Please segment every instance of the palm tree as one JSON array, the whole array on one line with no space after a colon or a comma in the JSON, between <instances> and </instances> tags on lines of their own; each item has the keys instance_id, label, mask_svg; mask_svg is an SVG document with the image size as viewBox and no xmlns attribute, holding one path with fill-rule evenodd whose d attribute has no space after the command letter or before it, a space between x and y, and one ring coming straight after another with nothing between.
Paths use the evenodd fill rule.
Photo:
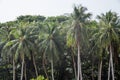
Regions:
<instances>
[{"instance_id":1,"label":"palm tree","mask_svg":"<svg viewBox=\"0 0 120 80\"><path fill-rule=\"evenodd\" d=\"M30 51L34 46L33 47L33 42L31 41L34 37L33 30L35 28L29 27L25 27L27 26L22 23L20 23L18 27L13 29L14 30L11 30L10 34L13 35L13 39L10 40L5 44L4 49L7 49L9 53L10 51L13 57L13 64L14 62L13 66L15 64L15 60L16 62L19 57L22 61L21 70L21 80L23 79L23 73L24 69L23 71L25 63L25 57L28 57L30 60ZM13 69L15 69L14 67Z\"/></svg>"},{"instance_id":2,"label":"palm tree","mask_svg":"<svg viewBox=\"0 0 120 80\"><path fill-rule=\"evenodd\" d=\"M90 18L91 14L90 13L86 13L87 8L83 7L80 5L81 6L76 6L74 7L74 11L71 16L71 23L72 23L69 29L67 39L68 39L67 42L68 44L73 45L73 42L76 46L77 45L78 54L77 55L78 60L77 61L77 68L78 68L77 72L78 70L77 75L77 80L82 80L82 75L81 64L81 60L80 55L81 55L80 51L81 45L80 47L82 40L81 42L82 38L83 37L84 37L82 32L84 31L82 31L84 26L85 26L85 23L87 23L89 18Z\"/></svg>"},{"instance_id":3,"label":"palm tree","mask_svg":"<svg viewBox=\"0 0 120 80\"><path fill-rule=\"evenodd\" d=\"M108 76L108 80L110 80L110 69L112 73L112 80L114 80L115 79L114 74L113 59L113 53L114 55L113 50L113 45L112 47L113 43L114 42L118 42L119 40L118 31L119 33L119 25L118 21L119 23L119 18L116 13L110 11L105 14L101 14L101 16L97 16L97 17L100 21L98 22L100 23L99 27L100 25L99 30L99 41L101 45L102 48L106 49L109 53L110 57L109 56L109 61Z\"/></svg>"},{"instance_id":4,"label":"palm tree","mask_svg":"<svg viewBox=\"0 0 120 80\"><path fill-rule=\"evenodd\" d=\"M59 57L58 58L58 53L62 52L61 51L60 45L61 41L60 43L60 38L59 31L56 24L54 23L51 23L47 24L47 28L45 25L46 29L43 31L45 32L41 31L39 37L40 41L39 46L40 44L40 48L44 49L44 55L47 55L47 57L50 61L51 65L51 70L52 80L54 80L54 60L55 58L55 62Z\"/></svg>"},{"instance_id":5,"label":"palm tree","mask_svg":"<svg viewBox=\"0 0 120 80\"><path fill-rule=\"evenodd\" d=\"M0 38L1 36L0 43L1 48L2 46L1 51L1 58L2 56L3 60L6 60L8 56L9 57L13 60L13 80L15 80L15 76L16 78L15 73L15 61L12 56L11 58L11 55L13 55L9 52L11 51L7 52L7 50L4 50L4 46L8 41L12 39L12 35L10 34L11 30L15 27L11 26L8 26L6 23L5 26L1 27L0 30ZM8 45L9 45L9 44L8 43Z\"/></svg>"}]
</instances>

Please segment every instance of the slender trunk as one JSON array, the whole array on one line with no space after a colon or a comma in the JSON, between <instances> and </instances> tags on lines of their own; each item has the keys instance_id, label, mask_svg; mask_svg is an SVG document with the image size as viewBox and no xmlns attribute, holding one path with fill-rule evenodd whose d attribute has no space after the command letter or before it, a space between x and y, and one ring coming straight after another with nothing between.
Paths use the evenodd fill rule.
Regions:
<instances>
[{"instance_id":1,"label":"slender trunk","mask_svg":"<svg viewBox=\"0 0 120 80\"><path fill-rule=\"evenodd\" d=\"M35 69L36 75L36 77L38 77L38 73L35 61L34 55L32 55L33 57L33 64Z\"/></svg>"},{"instance_id":2,"label":"slender trunk","mask_svg":"<svg viewBox=\"0 0 120 80\"><path fill-rule=\"evenodd\" d=\"M80 80L82 80L82 75L81 64L81 57L80 59Z\"/></svg>"},{"instance_id":3,"label":"slender trunk","mask_svg":"<svg viewBox=\"0 0 120 80\"><path fill-rule=\"evenodd\" d=\"M23 57L21 70L21 76L20 80L23 80L23 75L24 63L24 57Z\"/></svg>"},{"instance_id":4,"label":"slender trunk","mask_svg":"<svg viewBox=\"0 0 120 80\"><path fill-rule=\"evenodd\" d=\"M26 63L25 66L25 71L24 69L25 73L24 71L25 80L27 80L26 71Z\"/></svg>"},{"instance_id":5,"label":"slender trunk","mask_svg":"<svg viewBox=\"0 0 120 80\"><path fill-rule=\"evenodd\" d=\"M111 68L112 76L112 80L114 80L114 73L113 62L113 58L112 54L113 56L112 49L112 45L110 45L110 58Z\"/></svg>"},{"instance_id":6,"label":"slender trunk","mask_svg":"<svg viewBox=\"0 0 120 80\"><path fill-rule=\"evenodd\" d=\"M54 76L53 65L53 60L51 58L51 68L52 80L54 80Z\"/></svg>"},{"instance_id":7,"label":"slender trunk","mask_svg":"<svg viewBox=\"0 0 120 80\"><path fill-rule=\"evenodd\" d=\"M99 71L98 76L98 80L101 80L102 68L102 59L100 60Z\"/></svg>"},{"instance_id":8,"label":"slender trunk","mask_svg":"<svg viewBox=\"0 0 120 80\"><path fill-rule=\"evenodd\" d=\"M79 80L80 74L80 64L79 66L80 62L80 56L79 49L79 45L78 48L78 59L77 63L78 69L77 80Z\"/></svg>"},{"instance_id":9,"label":"slender trunk","mask_svg":"<svg viewBox=\"0 0 120 80\"><path fill-rule=\"evenodd\" d=\"M110 60L109 58L109 62L108 73L108 80L110 80Z\"/></svg>"},{"instance_id":10,"label":"slender trunk","mask_svg":"<svg viewBox=\"0 0 120 80\"><path fill-rule=\"evenodd\" d=\"M92 80L94 80L94 70L93 72L94 68L94 63L92 59Z\"/></svg>"},{"instance_id":11,"label":"slender trunk","mask_svg":"<svg viewBox=\"0 0 120 80\"><path fill-rule=\"evenodd\" d=\"M43 54L43 61L42 65L43 63L43 68L46 76L47 78L47 80L49 80L47 72L45 65L45 54Z\"/></svg>"},{"instance_id":12,"label":"slender trunk","mask_svg":"<svg viewBox=\"0 0 120 80\"><path fill-rule=\"evenodd\" d=\"M78 43L77 47L78 45L78 61L77 66L78 64L78 69L77 80L82 80L82 74L81 65L80 52L80 45Z\"/></svg>"},{"instance_id":13,"label":"slender trunk","mask_svg":"<svg viewBox=\"0 0 120 80\"><path fill-rule=\"evenodd\" d=\"M94 59L93 55L95 54L92 54L92 61L91 59L92 65L92 80L94 80Z\"/></svg>"},{"instance_id":14,"label":"slender trunk","mask_svg":"<svg viewBox=\"0 0 120 80\"><path fill-rule=\"evenodd\" d=\"M15 73L15 61L13 57L13 80L15 80L15 76L16 78Z\"/></svg>"},{"instance_id":15,"label":"slender trunk","mask_svg":"<svg viewBox=\"0 0 120 80\"><path fill-rule=\"evenodd\" d=\"M11 76L9 68L10 66L9 64L8 67L6 66L7 71L7 75L9 75L5 78L9 79Z\"/></svg>"},{"instance_id":16,"label":"slender trunk","mask_svg":"<svg viewBox=\"0 0 120 80\"><path fill-rule=\"evenodd\" d=\"M75 58L74 59L74 54L72 52L72 58L74 66L74 71L75 79L77 79L76 67Z\"/></svg>"}]
</instances>

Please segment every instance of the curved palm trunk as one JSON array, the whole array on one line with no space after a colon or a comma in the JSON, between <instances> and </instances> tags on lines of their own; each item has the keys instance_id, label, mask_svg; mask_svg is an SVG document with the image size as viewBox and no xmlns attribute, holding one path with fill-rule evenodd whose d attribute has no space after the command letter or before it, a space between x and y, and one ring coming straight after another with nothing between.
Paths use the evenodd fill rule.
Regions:
<instances>
[{"instance_id":1,"label":"curved palm trunk","mask_svg":"<svg viewBox=\"0 0 120 80\"><path fill-rule=\"evenodd\" d=\"M32 55L33 57L33 64L35 69L36 75L36 77L38 77L38 73L35 61L34 55Z\"/></svg>"},{"instance_id":2,"label":"curved palm trunk","mask_svg":"<svg viewBox=\"0 0 120 80\"><path fill-rule=\"evenodd\" d=\"M25 80L27 80L26 69L26 63L25 66L25 71L24 69L25 73L24 71Z\"/></svg>"},{"instance_id":3,"label":"curved palm trunk","mask_svg":"<svg viewBox=\"0 0 120 80\"><path fill-rule=\"evenodd\" d=\"M77 64L78 68L77 80L79 80L80 74L80 64L79 66L80 62L80 56L79 49L79 45L78 48L78 60Z\"/></svg>"},{"instance_id":4,"label":"curved palm trunk","mask_svg":"<svg viewBox=\"0 0 120 80\"><path fill-rule=\"evenodd\" d=\"M110 60L109 58L109 62L108 73L108 80L110 80Z\"/></svg>"},{"instance_id":5,"label":"curved palm trunk","mask_svg":"<svg viewBox=\"0 0 120 80\"><path fill-rule=\"evenodd\" d=\"M102 59L100 60L99 71L98 76L98 80L101 80L102 68Z\"/></svg>"},{"instance_id":6,"label":"curved palm trunk","mask_svg":"<svg viewBox=\"0 0 120 80\"><path fill-rule=\"evenodd\" d=\"M110 45L110 58L111 68L112 76L112 80L114 80L114 73L113 62L113 58L112 54L113 56L112 49L112 45Z\"/></svg>"},{"instance_id":7,"label":"curved palm trunk","mask_svg":"<svg viewBox=\"0 0 120 80\"><path fill-rule=\"evenodd\" d=\"M15 61L13 57L13 80L15 80L15 76L16 78L15 73Z\"/></svg>"},{"instance_id":8,"label":"curved palm trunk","mask_svg":"<svg viewBox=\"0 0 120 80\"><path fill-rule=\"evenodd\" d=\"M49 80L47 72L45 65L45 54L43 54L43 59L42 63L43 61L42 65L43 63L43 68L46 76L47 78L47 80Z\"/></svg>"},{"instance_id":9,"label":"curved palm trunk","mask_svg":"<svg viewBox=\"0 0 120 80\"><path fill-rule=\"evenodd\" d=\"M21 70L21 76L20 80L23 80L23 75L24 63L24 57L23 57Z\"/></svg>"},{"instance_id":10,"label":"curved palm trunk","mask_svg":"<svg viewBox=\"0 0 120 80\"><path fill-rule=\"evenodd\" d=\"M113 62L113 58L112 54L113 56L112 49L112 45L110 43L110 52L109 50L110 54L109 64L108 73L108 80L110 80L110 71L111 69L112 76L112 80L115 80L114 75L114 71Z\"/></svg>"},{"instance_id":11,"label":"curved palm trunk","mask_svg":"<svg viewBox=\"0 0 120 80\"><path fill-rule=\"evenodd\" d=\"M81 65L80 52L80 45L78 43L77 47L78 45L78 62L77 66L78 64L78 69L77 80L82 80L82 74Z\"/></svg>"},{"instance_id":12,"label":"curved palm trunk","mask_svg":"<svg viewBox=\"0 0 120 80\"><path fill-rule=\"evenodd\" d=\"M93 55L95 54L92 54L92 58L91 62L92 62L91 70L91 74L92 80L94 80L94 60Z\"/></svg>"},{"instance_id":13,"label":"curved palm trunk","mask_svg":"<svg viewBox=\"0 0 120 80\"><path fill-rule=\"evenodd\" d=\"M92 80L94 80L94 63L92 59Z\"/></svg>"},{"instance_id":14,"label":"curved palm trunk","mask_svg":"<svg viewBox=\"0 0 120 80\"><path fill-rule=\"evenodd\" d=\"M72 58L74 66L74 71L75 79L77 79L77 74L76 71L77 73L76 69L76 65L74 55L72 52Z\"/></svg>"},{"instance_id":15,"label":"curved palm trunk","mask_svg":"<svg viewBox=\"0 0 120 80\"><path fill-rule=\"evenodd\" d=\"M53 59L51 59L51 68L52 80L54 80L54 76L53 65Z\"/></svg>"}]
</instances>

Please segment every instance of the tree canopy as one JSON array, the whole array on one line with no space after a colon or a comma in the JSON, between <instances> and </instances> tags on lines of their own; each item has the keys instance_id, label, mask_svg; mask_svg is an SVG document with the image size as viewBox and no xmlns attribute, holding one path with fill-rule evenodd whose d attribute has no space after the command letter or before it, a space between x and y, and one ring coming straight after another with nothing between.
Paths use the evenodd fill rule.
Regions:
<instances>
[{"instance_id":1,"label":"tree canopy","mask_svg":"<svg viewBox=\"0 0 120 80\"><path fill-rule=\"evenodd\" d=\"M91 20L92 13L91 15L91 13L87 11L87 8L81 5L75 6L77 5L75 5L71 14L67 16L66 15L54 16L47 17L39 15L31 15L19 16L15 21L11 21L3 23L0 23L0 80L119 80L120 76L120 22L120 18L118 14L116 12L110 11L101 14L97 16L96 20Z\"/></svg>"}]
</instances>

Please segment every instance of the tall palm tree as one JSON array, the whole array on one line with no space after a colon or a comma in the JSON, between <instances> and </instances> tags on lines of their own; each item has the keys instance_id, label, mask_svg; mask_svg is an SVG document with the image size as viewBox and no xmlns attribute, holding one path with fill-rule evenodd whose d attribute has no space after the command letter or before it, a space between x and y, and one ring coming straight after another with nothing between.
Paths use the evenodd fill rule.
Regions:
<instances>
[{"instance_id":1,"label":"tall palm tree","mask_svg":"<svg viewBox=\"0 0 120 80\"><path fill-rule=\"evenodd\" d=\"M93 25L95 24L91 25L89 33L92 33L88 35L91 35L89 36L90 48L89 53L92 53L92 55L97 55L99 58L98 73L98 80L101 80L102 66L102 58L103 54L102 56L103 50L103 48L101 48L101 45L99 41L99 35L100 37L98 25L97 24ZM99 52L98 53L98 51L99 51Z\"/></svg>"},{"instance_id":2,"label":"tall palm tree","mask_svg":"<svg viewBox=\"0 0 120 80\"><path fill-rule=\"evenodd\" d=\"M82 42L83 41L81 41L84 36L83 35L83 30L82 32L84 25L85 27L85 23L87 23L89 18L90 18L91 14L90 13L86 13L87 9L87 8L84 7L80 5L81 6L74 6L74 10L71 16L71 23L72 23L69 29L68 34L68 39L67 37L68 41L67 39L68 43L68 44L73 45L73 42L77 47L78 52L77 56L77 60L78 58L77 63L77 68L78 68L77 72L78 70L77 75L77 80L82 80L82 75L81 64L81 60L80 56L81 54L80 50L81 46L80 46Z\"/></svg>"},{"instance_id":3,"label":"tall palm tree","mask_svg":"<svg viewBox=\"0 0 120 80\"><path fill-rule=\"evenodd\" d=\"M39 38L40 40L40 44L39 42L40 48L44 49L44 53L50 61L51 65L51 70L52 80L54 80L54 67L53 69L54 65L54 59L55 61L59 58L58 55L60 54L57 54L61 52L61 47L60 49L61 45L60 47L61 42L60 39L59 31L56 24L54 23L49 23L49 25L48 23L46 27L45 25L46 29L45 28L44 32L40 32Z\"/></svg>"},{"instance_id":4,"label":"tall palm tree","mask_svg":"<svg viewBox=\"0 0 120 80\"><path fill-rule=\"evenodd\" d=\"M12 39L12 35L10 34L11 30L15 27L11 26L8 26L6 23L5 26L1 27L0 30L0 35L1 39L0 40L1 52L1 56L3 60L6 60L7 57L9 57L13 60L13 80L15 80L15 76L16 78L15 73L15 60L14 60L12 56L11 58L12 54L9 52L6 51L8 50L4 50L4 45L9 41ZM8 56L8 55L9 55L10 56Z\"/></svg>"},{"instance_id":5,"label":"tall palm tree","mask_svg":"<svg viewBox=\"0 0 120 80\"><path fill-rule=\"evenodd\" d=\"M7 42L4 46L4 49L7 49L9 53L10 51L13 57L13 63L15 64L14 60L15 61L17 61L18 57L19 58L22 60L21 71L21 79L20 80L24 79L23 78L23 76L25 61L25 57L28 57L30 60L30 48L31 50L34 46L33 47L33 42L31 41L34 37L33 30L35 28L30 27L26 27L23 23L20 23L17 28L14 28L13 31L12 29L10 33L13 37L14 38L8 41Z\"/></svg>"},{"instance_id":6,"label":"tall palm tree","mask_svg":"<svg viewBox=\"0 0 120 80\"><path fill-rule=\"evenodd\" d=\"M119 33L119 26L120 28L119 23L119 18L116 13L110 11L105 14L101 14L101 16L97 16L97 17L100 21L98 22L100 23L99 27L100 25L99 30L99 41L101 45L102 48L106 49L109 53L110 57L109 56L109 61L108 76L108 80L110 80L110 69L112 73L112 80L114 80L115 79L114 74L113 59L113 54L114 56L113 49L113 42L118 42L119 40L118 31Z\"/></svg>"}]
</instances>

